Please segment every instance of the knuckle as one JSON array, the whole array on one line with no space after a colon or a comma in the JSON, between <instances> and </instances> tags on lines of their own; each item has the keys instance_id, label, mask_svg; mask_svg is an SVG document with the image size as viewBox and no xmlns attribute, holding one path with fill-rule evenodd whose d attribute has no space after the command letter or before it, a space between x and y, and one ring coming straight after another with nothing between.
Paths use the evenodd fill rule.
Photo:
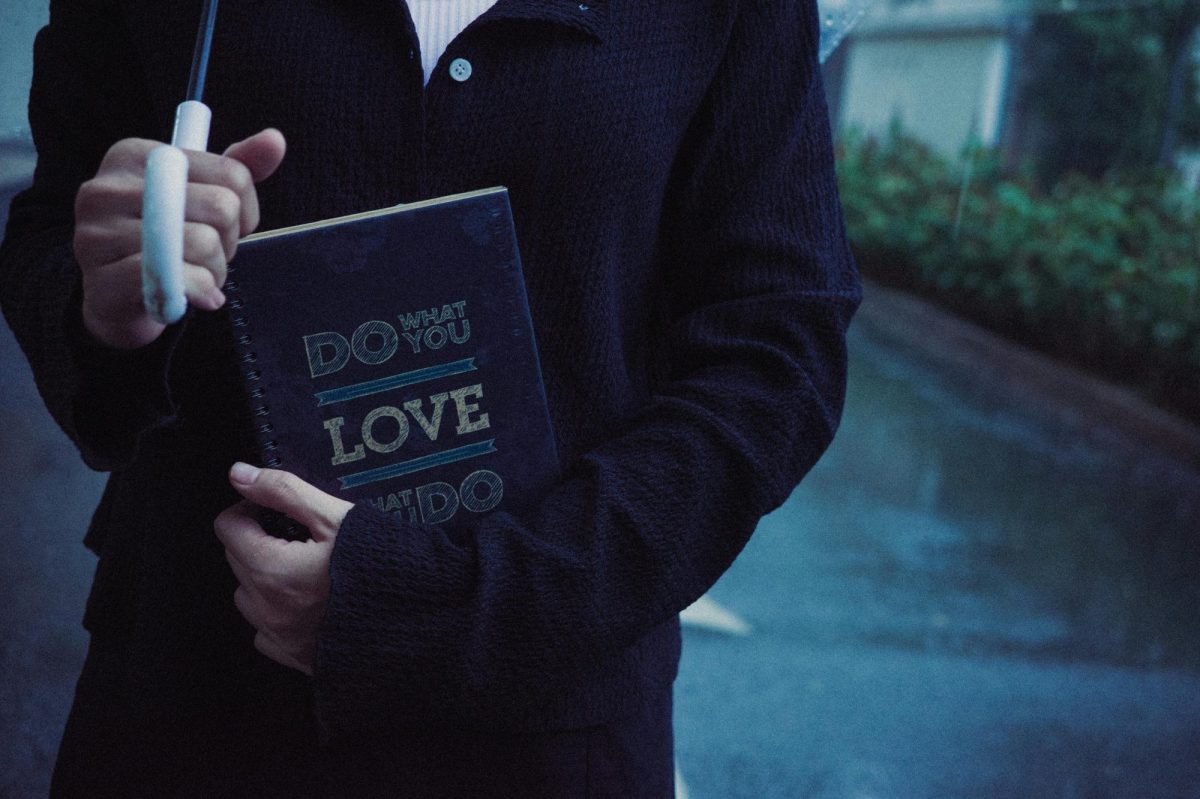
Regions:
<instances>
[{"instance_id":1,"label":"knuckle","mask_svg":"<svg viewBox=\"0 0 1200 799\"><path fill-rule=\"evenodd\" d=\"M121 166L130 160L137 140L135 139L121 139L110 146L105 153L101 161L100 170L103 171Z\"/></svg>"},{"instance_id":2,"label":"knuckle","mask_svg":"<svg viewBox=\"0 0 1200 799\"><path fill-rule=\"evenodd\" d=\"M311 590L296 589L289 594L289 605L296 610L299 616L313 616L322 606L322 600Z\"/></svg>"},{"instance_id":3,"label":"knuckle","mask_svg":"<svg viewBox=\"0 0 1200 799\"><path fill-rule=\"evenodd\" d=\"M207 193L206 214L215 226L223 230L232 228L238 223L240 212L240 203L236 194L228 188L217 186Z\"/></svg>"},{"instance_id":4,"label":"knuckle","mask_svg":"<svg viewBox=\"0 0 1200 799\"><path fill-rule=\"evenodd\" d=\"M300 504L302 495L299 484L298 478L288 474L280 478L277 484L277 488L280 498L290 507Z\"/></svg>"},{"instance_id":5,"label":"knuckle","mask_svg":"<svg viewBox=\"0 0 1200 799\"><path fill-rule=\"evenodd\" d=\"M123 160L128 158L128 153L130 146L130 139L123 139L115 142L107 149L101 161L99 168L101 172L116 165Z\"/></svg>"},{"instance_id":6,"label":"knuckle","mask_svg":"<svg viewBox=\"0 0 1200 799\"><path fill-rule=\"evenodd\" d=\"M248 595L244 588L240 584L234 593L233 598L235 606L244 617L248 617Z\"/></svg>"},{"instance_id":7,"label":"knuckle","mask_svg":"<svg viewBox=\"0 0 1200 799\"><path fill-rule=\"evenodd\" d=\"M220 234L216 229L209 226L203 226L203 234L205 239L204 248L209 256L223 260L225 255L224 245Z\"/></svg>"},{"instance_id":8,"label":"knuckle","mask_svg":"<svg viewBox=\"0 0 1200 799\"><path fill-rule=\"evenodd\" d=\"M213 525L215 531L222 540L232 533L240 517L239 510L236 504L225 509L218 514L214 520Z\"/></svg>"},{"instance_id":9,"label":"knuckle","mask_svg":"<svg viewBox=\"0 0 1200 799\"><path fill-rule=\"evenodd\" d=\"M264 632L277 633L281 628L279 613L273 608L266 606L259 609L257 620L256 628Z\"/></svg>"},{"instance_id":10,"label":"knuckle","mask_svg":"<svg viewBox=\"0 0 1200 799\"><path fill-rule=\"evenodd\" d=\"M241 195L253 187L252 177L248 168L241 162L233 158L223 158L220 167L220 179L222 183Z\"/></svg>"},{"instance_id":11,"label":"knuckle","mask_svg":"<svg viewBox=\"0 0 1200 799\"><path fill-rule=\"evenodd\" d=\"M206 261L224 257L224 247L219 233L212 227L208 225L198 225L189 232L194 249L200 258Z\"/></svg>"},{"instance_id":12,"label":"knuckle","mask_svg":"<svg viewBox=\"0 0 1200 799\"><path fill-rule=\"evenodd\" d=\"M128 177L98 175L80 185L75 198L75 214L77 220L87 220L113 214L119 203L132 191L140 191L140 186L136 187Z\"/></svg>"},{"instance_id":13,"label":"knuckle","mask_svg":"<svg viewBox=\"0 0 1200 799\"><path fill-rule=\"evenodd\" d=\"M76 225L73 237L73 244L77 257L95 248L103 242L104 237L102 231L94 225L86 223ZM85 265L82 260L80 265Z\"/></svg>"},{"instance_id":14,"label":"knuckle","mask_svg":"<svg viewBox=\"0 0 1200 799\"><path fill-rule=\"evenodd\" d=\"M201 267L191 273L191 280L196 289L201 292L206 293L216 287L215 279L212 273L207 269Z\"/></svg>"},{"instance_id":15,"label":"knuckle","mask_svg":"<svg viewBox=\"0 0 1200 799\"><path fill-rule=\"evenodd\" d=\"M83 183L78 189L75 200L75 213L77 220L91 217L101 205L105 191L103 178L93 178Z\"/></svg>"},{"instance_id":16,"label":"knuckle","mask_svg":"<svg viewBox=\"0 0 1200 799\"><path fill-rule=\"evenodd\" d=\"M143 168L147 157L150 151L163 143L152 140L140 138L125 138L114 143L107 151L101 162L100 171L123 170L137 170Z\"/></svg>"},{"instance_id":17,"label":"knuckle","mask_svg":"<svg viewBox=\"0 0 1200 799\"><path fill-rule=\"evenodd\" d=\"M287 471L276 469L264 468L260 474L258 479L265 482L277 495L291 495L295 493L295 487L294 483L296 479L294 475Z\"/></svg>"}]
</instances>

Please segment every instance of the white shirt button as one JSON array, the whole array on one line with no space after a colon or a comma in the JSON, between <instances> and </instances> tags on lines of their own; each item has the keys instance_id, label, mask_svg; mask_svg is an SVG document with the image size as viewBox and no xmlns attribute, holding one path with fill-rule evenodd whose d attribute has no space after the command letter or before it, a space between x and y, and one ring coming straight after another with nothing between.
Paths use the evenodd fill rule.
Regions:
<instances>
[{"instance_id":1,"label":"white shirt button","mask_svg":"<svg viewBox=\"0 0 1200 799\"><path fill-rule=\"evenodd\" d=\"M467 60L463 58L456 58L449 64L449 74L455 81L464 82L470 78L473 70L471 63Z\"/></svg>"}]
</instances>

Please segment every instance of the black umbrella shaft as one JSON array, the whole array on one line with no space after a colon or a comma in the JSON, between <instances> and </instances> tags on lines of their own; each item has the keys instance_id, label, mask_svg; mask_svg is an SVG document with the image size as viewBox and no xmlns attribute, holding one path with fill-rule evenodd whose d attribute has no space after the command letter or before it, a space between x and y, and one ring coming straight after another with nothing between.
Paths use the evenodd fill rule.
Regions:
<instances>
[{"instance_id":1,"label":"black umbrella shaft","mask_svg":"<svg viewBox=\"0 0 1200 799\"><path fill-rule=\"evenodd\" d=\"M186 100L202 101L217 8L217 0L205 0L195 45Z\"/></svg>"}]
</instances>

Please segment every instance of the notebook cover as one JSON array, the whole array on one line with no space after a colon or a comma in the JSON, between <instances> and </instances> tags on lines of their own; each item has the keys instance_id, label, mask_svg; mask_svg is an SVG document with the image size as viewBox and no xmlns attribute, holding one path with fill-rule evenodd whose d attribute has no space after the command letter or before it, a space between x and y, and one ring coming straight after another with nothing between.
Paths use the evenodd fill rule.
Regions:
<instances>
[{"instance_id":1,"label":"notebook cover","mask_svg":"<svg viewBox=\"0 0 1200 799\"><path fill-rule=\"evenodd\" d=\"M353 502L366 500L414 521L457 526L475 516L499 510L516 510L537 498L557 475L558 468L507 192L499 187L259 234L244 238L231 265L226 290L262 464L289 470L331 494Z\"/></svg>"}]
</instances>

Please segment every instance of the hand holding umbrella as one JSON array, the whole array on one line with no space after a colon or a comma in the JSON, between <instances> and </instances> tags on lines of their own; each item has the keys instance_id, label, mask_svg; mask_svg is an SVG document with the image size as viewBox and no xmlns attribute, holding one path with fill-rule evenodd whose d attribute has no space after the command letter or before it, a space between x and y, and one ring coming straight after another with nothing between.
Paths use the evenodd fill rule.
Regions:
<instances>
[{"instance_id":1,"label":"hand holding umbrella","mask_svg":"<svg viewBox=\"0 0 1200 799\"><path fill-rule=\"evenodd\" d=\"M157 147L148 156L145 169L145 189L143 198L142 261L143 302L151 318L163 325L179 321L186 308L183 274L183 244L188 174L188 160L183 150L206 151L212 112L202 101L203 91L216 16L217 0L205 0L192 63L187 98L177 108L171 144Z\"/></svg>"},{"instance_id":2,"label":"hand holding umbrella","mask_svg":"<svg viewBox=\"0 0 1200 799\"><path fill-rule=\"evenodd\" d=\"M124 139L111 146L94 177L82 185L76 197L74 251L82 273L84 326L95 339L108 346L129 349L145 346L156 339L167 324L179 319L188 304L203 310L216 310L225 302L221 289L239 238L252 232L260 222L255 184L269 176L282 160L286 145L279 131L267 129L229 147L222 156L205 152L209 112L199 101L211 29L211 10L205 10L207 22L202 23L188 100L180 106L174 136L175 147L145 139Z\"/></svg>"}]
</instances>

